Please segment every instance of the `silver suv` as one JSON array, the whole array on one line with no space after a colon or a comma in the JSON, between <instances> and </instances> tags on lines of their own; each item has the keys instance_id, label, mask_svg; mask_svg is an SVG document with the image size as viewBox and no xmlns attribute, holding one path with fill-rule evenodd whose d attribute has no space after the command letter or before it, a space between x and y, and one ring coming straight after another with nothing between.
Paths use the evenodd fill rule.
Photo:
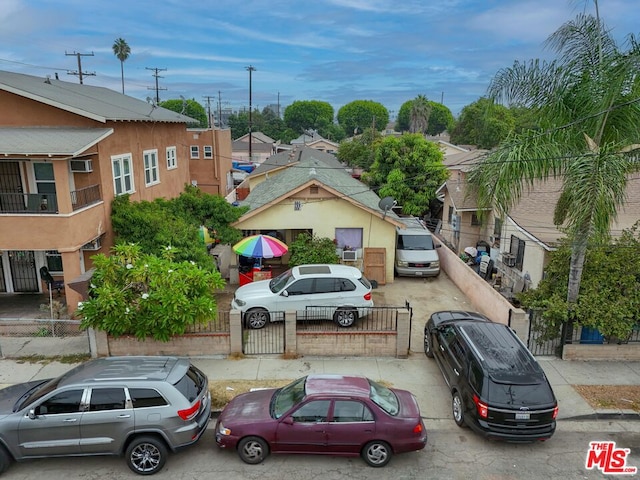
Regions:
<instances>
[{"instance_id":1,"label":"silver suv","mask_svg":"<svg viewBox=\"0 0 640 480\"><path fill-rule=\"evenodd\" d=\"M95 359L80 365L57 378L14 385L0 390L0 473L6 470L12 460L20 461L31 458L96 455L124 455L129 468L137 474L146 475L154 474L162 469L169 450L174 451L197 442L209 423L211 403L207 377L186 358L152 356L142 357L128 356Z\"/></svg>"}]
</instances>

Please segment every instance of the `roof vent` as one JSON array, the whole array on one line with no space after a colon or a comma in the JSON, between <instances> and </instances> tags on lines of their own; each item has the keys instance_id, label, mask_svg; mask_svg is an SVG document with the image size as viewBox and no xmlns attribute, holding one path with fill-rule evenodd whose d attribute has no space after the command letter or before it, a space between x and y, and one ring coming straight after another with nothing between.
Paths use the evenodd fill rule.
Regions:
<instances>
[{"instance_id":1,"label":"roof vent","mask_svg":"<svg viewBox=\"0 0 640 480\"><path fill-rule=\"evenodd\" d=\"M309 176L315 176L316 174L316 169L314 168L310 168L309 172Z\"/></svg>"}]
</instances>

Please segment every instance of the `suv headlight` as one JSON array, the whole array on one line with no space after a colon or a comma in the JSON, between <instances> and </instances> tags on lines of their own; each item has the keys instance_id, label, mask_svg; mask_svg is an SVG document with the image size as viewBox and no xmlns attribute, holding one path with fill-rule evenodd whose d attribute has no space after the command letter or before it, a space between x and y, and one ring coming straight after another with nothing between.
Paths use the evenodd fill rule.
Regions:
<instances>
[{"instance_id":1,"label":"suv headlight","mask_svg":"<svg viewBox=\"0 0 640 480\"><path fill-rule=\"evenodd\" d=\"M431 262L431 266L434 267L439 267L440 265L439 266L439 261L434 261L436 262Z\"/></svg>"},{"instance_id":2,"label":"suv headlight","mask_svg":"<svg viewBox=\"0 0 640 480\"><path fill-rule=\"evenodd\" d=\"M401 267L408 267L408 262L406 261L398 261L398 266Z\"/></svg>"},{"instance_id":3,"label":"suv headlight","mask_svg":"<svg viewBox=\"0 0 640 480\"><path fill-rule=\"evenodd\" d=\"M226 429L222 423L220 423L219 426L218 432L219 434L227 436L231 434L231 430L227 428Z\"/></svg>"},{"instance_id":4,"label":"suv headlight","mask_svg":"<svg viewBox=\"0 0 640 480\"><path fill-rule=\"evenodd\" d=\"M239 306L245 306L246 304L246 302L240 299L236 298L235 299L235 303Z\"/></svg>"}]
</instances>

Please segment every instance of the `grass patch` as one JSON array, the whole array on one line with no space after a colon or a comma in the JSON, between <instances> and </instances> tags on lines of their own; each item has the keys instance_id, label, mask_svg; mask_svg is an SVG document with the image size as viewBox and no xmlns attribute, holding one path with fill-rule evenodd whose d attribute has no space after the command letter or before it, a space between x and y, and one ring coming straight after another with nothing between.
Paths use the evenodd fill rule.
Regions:
<instances>
[{"instance_id":1,"label":"grass patch","mask_svg":"<svg viewBox=\"0 0 640 480\"><path fill-rule=\"evenodd\" d=\"M574 387L579 394L588 402L591 407L598 409L610 409L633 410L640 413L640 386L636 385L575 385Z\"/></svg>"},{"instance_id":2,"label":"grass patch","mask_svg":"<svg viewBox=\"0 0 640 480\"><path fill-rule=\"evenodd\" d=\"M209 381L209 389L211 393L212 400L212 410L220 410L226 406L226 404L239 394L248 392L253 388L280 388L292 382L294 380L278 380L272 379L270 380L229 380Z\"/></svg>"},{"instance_id":3,"label":"grass patch","mask_svg":"<svg viewBox=\"0 0 640 480\"><path fill-rule=\"evenodd\" d=\"M82 363L91 359L91 354L70 354L68 355L47 356L41 355L33 355L18 357L16 360L17 363L32 363L48 364L52 362L56 362L68 364Z\"/></svg>"}]
</instances>

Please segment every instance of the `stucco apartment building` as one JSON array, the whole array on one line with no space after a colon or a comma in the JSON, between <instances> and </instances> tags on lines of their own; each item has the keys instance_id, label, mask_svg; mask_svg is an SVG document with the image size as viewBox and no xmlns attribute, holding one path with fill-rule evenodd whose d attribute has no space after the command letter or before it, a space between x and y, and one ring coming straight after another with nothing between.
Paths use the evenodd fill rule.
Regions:
<instances>
[{"instance_id":1,"label":"stucco apartment building","mask_svg":"<svg viewBox=\"0 0 640 480\"><path fill-rule=\"evenodd\" d=\"M73 312L82 295L70 287L91 268L91 256L99 252L107 253L114 242L110 219L112 199L117 195L129 193L132 201L152 200L159 197L170 198L177 197L192 180L189 167L192 145L215 147L215 133L208 141L200 132L196 140L186 128L191 118L102 87L75 84L54 79L0 71L0 293L44 292L48 286L42 281L41 268L46 266L56 280L64 280L67 306ZM217 172L225 190L227 172Z\"/></svg>"}]
</instances>

